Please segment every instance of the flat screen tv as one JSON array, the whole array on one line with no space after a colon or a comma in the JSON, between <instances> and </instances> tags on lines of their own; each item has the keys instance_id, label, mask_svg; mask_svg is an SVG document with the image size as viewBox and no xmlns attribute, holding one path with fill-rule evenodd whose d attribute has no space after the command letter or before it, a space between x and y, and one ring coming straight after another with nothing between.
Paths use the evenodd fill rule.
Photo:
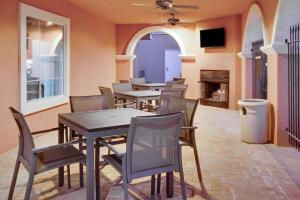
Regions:
<instances>
[{"instance_id":1,"label":"flat screen tv","mask_svg":"<svg viewBox=\"0 0 300 200\"><path fill-rule=\"evenodd\" d=\"M224 47L225 45L225 29L223 28L218 28L214 29L200 30L200 44L201 48L212 47Z\"/></svg>"}]
</instances>

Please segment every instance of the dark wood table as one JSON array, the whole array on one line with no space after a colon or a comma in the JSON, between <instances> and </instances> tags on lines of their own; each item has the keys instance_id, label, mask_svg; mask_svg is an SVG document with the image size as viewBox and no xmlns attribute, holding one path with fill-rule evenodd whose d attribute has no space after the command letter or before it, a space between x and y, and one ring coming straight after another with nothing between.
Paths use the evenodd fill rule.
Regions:
<instances>
[{"instance_id":1,"label":"dark wood table","mask_svg":"<svg viewBox=\"0 0 300 200\"><path fill-rule=\"evenodd\" d=\"M94 173L94 143L96 138L115 135L126 134L128 131L130 123L132 117L140 116L144 116L155 115L152 113L129 108L125 108L123 109L118 109L102 110L90 112L81 112L75 113L59 114L59 137L58 142L63 144L64 140L64 126L68 127L72 130L76 131L77 133L86 137L87 144L86 155L87 153L86 168L86 199L91 200L95 199L94 190L94 182L95 178ZM63 167L59 169L59 186L63 186L64 182L64 169Z\"/></svg>"},{"instance_id":2,"label":"dark wood table","mask_svg":"<svg viewBox=\"0 0 300 200\"><path fill-rule=\"evenodd\" d=\"M144 90L139 90L135 91L131 91L119 92L115 92L114 95L118 98L123 98L130 101L135 101L136 103L136 108L139 109L140 109L141 102L147 100L158 100L160 96L161 92L160 91Z\"/></svg>"},{"instance_id":3,"label":"dark wood table","mask_svg":"<svg viewBox=\"0 0 300 200\"><path fill-rule=\"evenodd\" d=\"M132 84L133 88L139 90L158 90L162 89L166 87L166 84L164 83L135 83L137 84Z\"/></svg>"}]
</instances>

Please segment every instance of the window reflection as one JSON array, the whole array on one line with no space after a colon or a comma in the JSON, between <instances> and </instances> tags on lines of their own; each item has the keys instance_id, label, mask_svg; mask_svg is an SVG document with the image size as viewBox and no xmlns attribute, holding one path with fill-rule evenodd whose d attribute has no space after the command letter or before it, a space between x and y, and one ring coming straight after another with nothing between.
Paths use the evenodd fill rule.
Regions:
<instances>
[{"instance_id":1,"label":"window reflection","mask_svg":"<svg viewBox=\"0 0 300 200\"><path fill-rule=\"evenodd\" d=\"M54 96L58 96L64 93L63 81L64 73L64 52L65 47L64 40L64 27L49 21L45 21L29 17L27 17L27 40L26 47L27 51L26 56L27 56L26 61L27 89L27 100L30 101L37 99Z\"/></svg>"}]
</instances>

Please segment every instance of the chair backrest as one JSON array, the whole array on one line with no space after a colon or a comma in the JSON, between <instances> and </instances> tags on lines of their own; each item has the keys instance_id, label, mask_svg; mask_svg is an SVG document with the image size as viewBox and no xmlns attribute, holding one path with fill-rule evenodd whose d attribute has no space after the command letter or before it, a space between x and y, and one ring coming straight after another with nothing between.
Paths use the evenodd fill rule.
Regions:
<instances>
[{"instance_id":1,"label":"chair backrest","mask_svg":"<svg viewBox=\"0 0 300 200\"><path fill-rule=\"evenodd\" d=\"M183 121L184 113L180 112L175 114L146 117L137 117L132 119L129 129L126 150L126 171L129 181L133 179L174 170L179 168L179 136Z\"/></svg>"},{"instance_id":2,"label":"chair backrest","mask_svg":"<svg viewBox=\"0 0 300 200\"><path fill-rule=\"evenodd\" d=\"M173 97L169 98L168 104L165 109L167 110L166 114L170 114L184 111L185 113L184 126L193 126L195 113L199 104L200 99L186 99L178 97L172 96ZM192 144L193 137L191 134L194 132L190 129L186 129L188 130L183 130L180 136L180 139L191 144Z\"/></svg>"},{"instance_id":3,"label":"chair backrest","mask_svg":"<svg viewBox=\"0 0 300 200\"><path fill-rule=\"evenodd\" d=\"M185 78L173 78L173 82L177 84L184 84L185 82Z\"/></svg>"},{"instance_id":4,"label":"chair backrest","mask_svg":"<svg viewBox=\"0 0 300 200\"><path fill-rule=\"evenodd\" d=\"M130 81L133 85L134 84L146 83L146 79L143 77L139 78L131 78Z\"/></svg>"},{"instance_id":5,"label":"chair backrest","mask_svg":"<svg viewBox=\"0 0 300 200\"><path fill-rule=\"evenodd\" d=\"M32 162L32 149L35 148L34 142L32 136L32 134L24 117L22 113L18 112L18 111L11 107L9 107L9 109L18 127L19 131L19 150L20 156L21 156L27 161L30 166Z\"/></svg>"},{"instance_id":6,"label":"chair backrest","mask_svg":"<svg viewBox=\"0 0 300 200\"><path fill-rule=\"evenodd\" d=\"M161 90L161 93L158 104L158 112L161 114L168 114L168 108L167 110L169 103L169 99L173 96L178 97L182 97L184 90L183 92L183 89L176 88L178 89L172 89L166 88Z\"/></svg>"},{"instance_id":7,"label":"chair backrest","mask_svg":"<svg viewBox=\"0 0 300 200\"><path fill-rule=\"evenodd\" d=\"M108 98L109 104L109 108L111 109L116 108L116 105L114 96L112 91L111 88L99 86L98 88L99 88L101 95L107 96Z\"/></svg>"},{"instance_id":8,"label":"chair backrest","mask_svg":"<svg viewBox=\"0 0 300 200\"><path fill-rule=\"evenodd\" d=\"M175 83L173 83L171 87L171 88L176 89L182 89L183 91L182 96L180 97L185 97L188 87L188 85L181 84Z\"/></svg>"},{"instance_id":9,"label":"chair backrest","mask_svg":"<svg viewBox=\"0 0 300 200\"><path fill-rule=\"evenodd\" d=\"M110 107L109 100L107 96L103 95L95 95L91 96L70 96L71 113L72 112L78 112L93 111L98 110L109 109Z\"/></svg>"},{"instance_id":10,"label":"chair backrest","mask_svg":"<svg viewBox=\"0 0 300 200\"><path fill-rule=\"evenodd\" d=\"M131 81L127 80L119 80L119 83L129 83Z\"/></svg>"},{"instance_id":11,"label":"chair backrest","mask_svg":"<svg viewBox=\"0 0 300 200\"><path fill-rule=\"evenodd\" d=\"M113 91L116 92L132 91L133 90L132 85L131 83L112 83Z\"/></svg>"}]
</instances>

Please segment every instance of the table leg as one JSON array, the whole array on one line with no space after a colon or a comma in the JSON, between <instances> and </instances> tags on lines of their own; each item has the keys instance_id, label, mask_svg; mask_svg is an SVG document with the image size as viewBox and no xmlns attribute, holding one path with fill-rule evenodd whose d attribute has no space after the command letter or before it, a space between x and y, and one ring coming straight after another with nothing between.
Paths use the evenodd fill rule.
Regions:
<instances>
[{"instance_id":1,"label":"table leg","mask_svg":"<svg viewBox=\"0 0 300 200\"><path fill-rule=\"evenodd\" d=\"M166 189L167 197L169 198L173 197L174 192L173 183L174 182L173 179L173 172L167 172L166 177L167 181L166 179L167 183L166 184Z\"/></svg>"},{"instance_id":2,"label":"table leg","mask_svg":"<svg viewBox=\"0 0 300 200\"><path fill-rule=\"evenodd\" d=\"M94 174L94 140L92 137L88 136L87 137L87 147L86 166L87 164L86 171L87 175L86 176L87 179L86 184L87 185L86 190L87 193L86 194L87 200L94 200L94 183L95 179Z\"/></svg>"},{"instance_id":3,"label":"table leg","mask_svg":"<svg viewBox=\"0 0 300 200\"><path fill-rule=\"evenodd\" d=\"M141 109L140 104L141 106L141 100L140 99L136 99L136 109L140 110Z\"/></svg>"},{"instance_id":4,"label":"table leg","mask_svg":"<svg viewBox=\"0 0 300 200\"><path fill-rule=\"evenodd\" d=\"M58 184L61 188L64 184L64 167L60 167L58 170ZM60 123L59 124L58 139L58 144L64 143L64 125Z\"/></svg>"}]
</instances>

